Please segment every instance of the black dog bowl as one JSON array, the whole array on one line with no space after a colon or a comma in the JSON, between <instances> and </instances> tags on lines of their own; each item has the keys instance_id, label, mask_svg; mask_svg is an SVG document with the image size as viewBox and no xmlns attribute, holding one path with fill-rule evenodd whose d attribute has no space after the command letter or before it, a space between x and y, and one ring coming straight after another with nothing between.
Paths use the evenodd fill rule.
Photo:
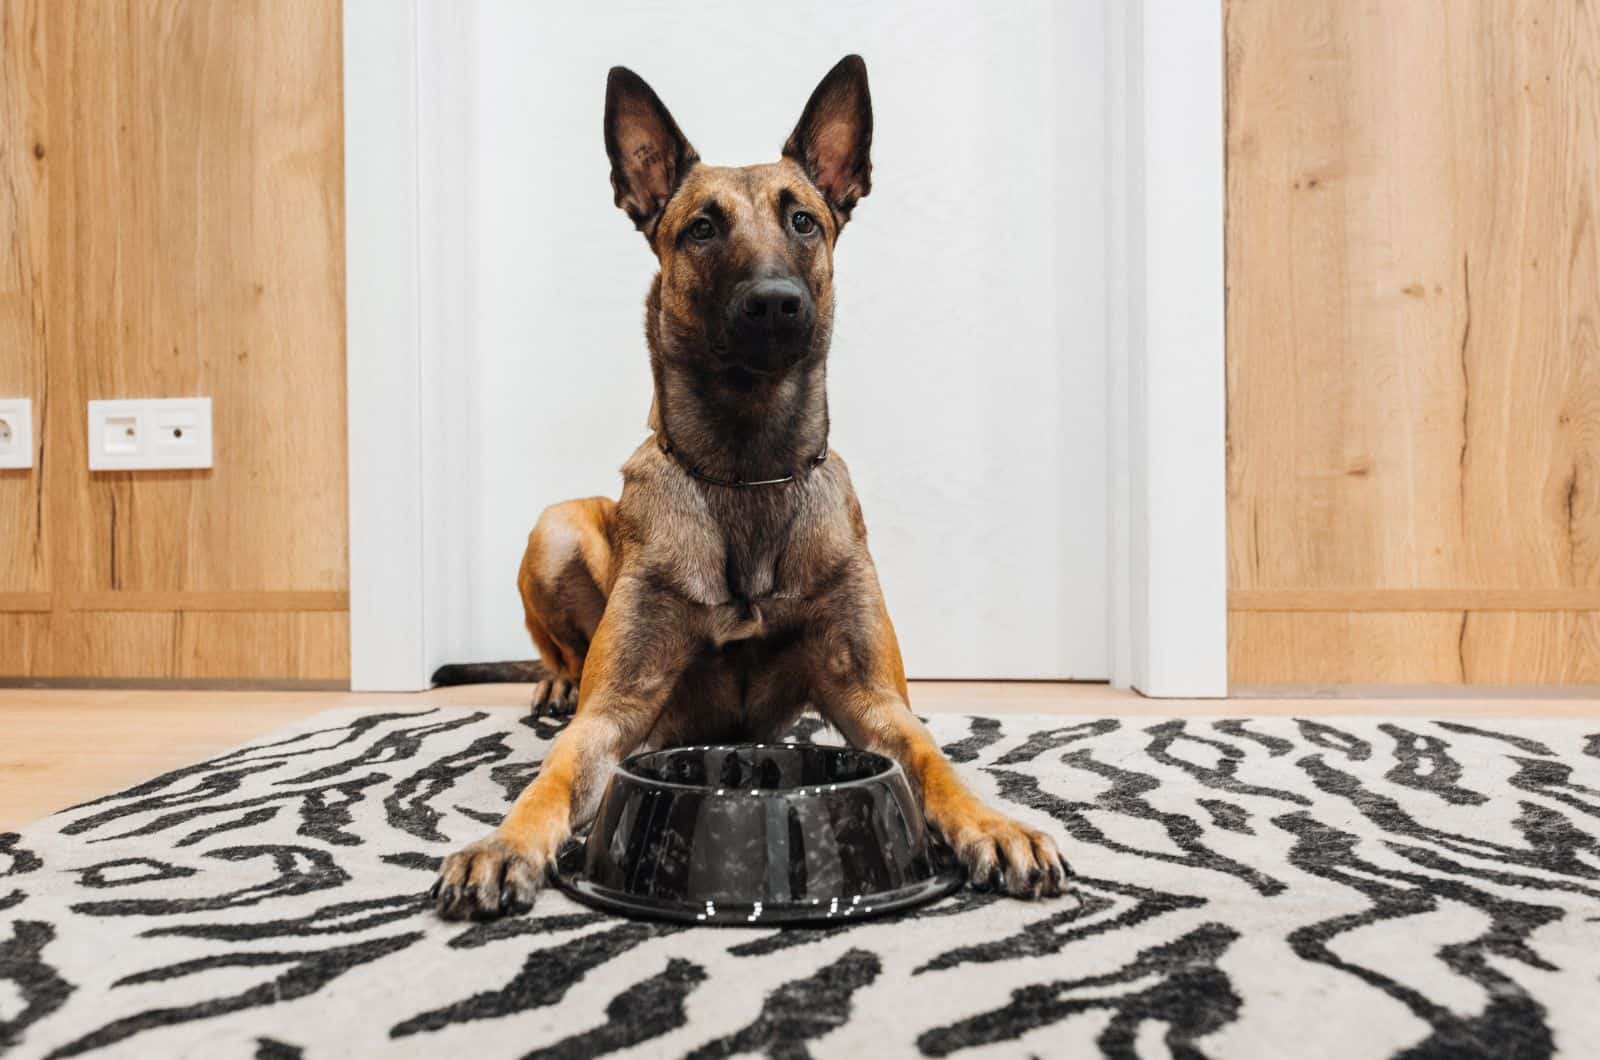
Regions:
<instances>
[{"instance_id":1,"label":"black dog bowl","mask_svg":"<svg viewBox=\"0 0 1600 1060\"><path fill-rule=\"evenodd\" d=\"M557 859L556 885L579 901L612 912L709 924L835 923L902 910L948 894L965 883L965 874L931 834L900 766L880 755L842 747L767 744L687 747L640 754L623 761L610 780L587 840L569 844Z\"/></svg>"}]
</instances>

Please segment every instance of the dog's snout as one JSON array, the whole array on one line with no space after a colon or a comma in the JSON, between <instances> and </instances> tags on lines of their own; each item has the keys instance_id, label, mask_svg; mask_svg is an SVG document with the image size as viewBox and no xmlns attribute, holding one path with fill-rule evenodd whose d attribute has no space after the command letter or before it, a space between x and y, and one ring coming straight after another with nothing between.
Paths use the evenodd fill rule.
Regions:
<instances>
[{"instance_id":1,"label":"dog's snout","mask_svg":"<svg viewBox=\"0 0 1600 1060\"><path fill-rule=\"evenodd\" d=\"M792 279L775 278L747 281L737 286L730 306L731 326L743 338L773 338L790 335L809 327L811 315L810 300L804 288Z\"/></svg>"}]
</instances>

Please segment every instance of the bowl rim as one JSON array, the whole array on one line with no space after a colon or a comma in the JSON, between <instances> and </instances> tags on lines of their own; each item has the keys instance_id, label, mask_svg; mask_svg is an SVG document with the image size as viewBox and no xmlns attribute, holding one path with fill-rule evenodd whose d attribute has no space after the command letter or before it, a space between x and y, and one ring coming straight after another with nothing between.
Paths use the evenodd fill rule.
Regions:
<instances>
[{"instance_id":1,"label":"bowl rim","mask_svg":"<svg viewBox=\"0 0 1600 1060\"><path fill-rule=\"evenodd\" d=\"M880 784L904 772L895 760L877 752L842 744L793 743L765 741L756 743L718 743L678 745L637 752L625 758L616 766L613 778L622 777L641 785L659 789L696 792L706 797L745 798L753 796L768 797L814 797L837 790ZM869 776L819 785L809 785L786 788L725 788L663 780L636 772L634 767L639 760L653 755L695 751L718 751L759 750L768 748L805 751L846 752L876 759L880 768Z\"/></svg>"},{"instance_id":2,"label":"bowl rim","mask_svg":"<svg viewBox=\"0 0 1600 1060\"><path fill-rule=\"evenodd\" d=\"M892 890L859 895L850 904L813 898L783 902L732 901L718 902L712 906L683 899L659 898L596 885L583 874L582 863L587 838L572 837L559 849L550 874L555 887L580 904L614 915L712 928L823 928L879 920L894 919L957 892L968 883L968 874L947 846L930 834L929 858L932 871L927 878Z\"/></svg>"}]
</instances>

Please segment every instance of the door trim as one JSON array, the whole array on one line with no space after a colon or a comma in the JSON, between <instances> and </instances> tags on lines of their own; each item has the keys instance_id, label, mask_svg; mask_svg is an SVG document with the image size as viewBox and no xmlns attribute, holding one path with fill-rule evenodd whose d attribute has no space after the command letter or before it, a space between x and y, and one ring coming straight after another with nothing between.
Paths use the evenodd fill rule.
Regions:
<instances>
[{"instance_id":1,"label":"door trim","mask_svg":"<svg viewBox=\"0 0 1600 1060\"><path fill-rule=\"evenodd\" d=\"M1215 697L1227 694L1227 615L1224 286L1224 44L1221 6L1182 0L1111 0L1108 10L1109 249L1110 451L1110 611L1112 683L1161 697Z\"/></svg>"},{"instance_id":2,"label":"door trim","mask_svg":"<svg viewBox=\"0 0 1600 1060\"><path fill-rule=\"evenodd\" d=\"M343 11L345 158L347 364L351 687L356 690L413 690L426 688L423 513L428 491L421 469L424 411L419 315L423 299L420 277L422 219L419 215L417 170L421 154L417 88L419 0L346 0Z\"/></svg>"},{"instance_id":3,"label":"door trim","mask_svg":"<svg viewBox=\"0 0 1600 1060\"><path fill-rule=\"evenodd\" d=\"M1105 0L1107 21L1109 454L1108 615L1112 683L1155 696L1204 697L1226 695L1226 624L1223 183L1224 51L1220 5L1177 0ZM476 33L475 6L417 0L346 0L344 9L352 687L360 691L425 689L432 668L449 657L466 608L447 548L464 478L450 451L473 349L464 312L471 260L453 217L470 177L463 141L472 128L471 48Z\"/></svg>"}]
</instances>

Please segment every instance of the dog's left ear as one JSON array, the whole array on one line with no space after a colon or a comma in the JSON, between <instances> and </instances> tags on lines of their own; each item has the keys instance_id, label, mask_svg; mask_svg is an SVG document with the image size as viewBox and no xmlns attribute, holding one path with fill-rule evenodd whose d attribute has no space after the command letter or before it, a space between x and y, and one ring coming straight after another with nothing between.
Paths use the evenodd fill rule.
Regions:
<instances>
[{"instance_id":1,"label":"dog's left ear","mask_svg":"<svg viewBox=\"0 0 1600 1060\"><path fill-rule=\"evenodd\" d=\"M870 151L873 123L865 61L858 55L848 55L833 67L814 90L799 121L783 149L783 155L799 163L829 203L839 229L847 221L856 202L870 192Z\"/></svg>"},{"instance_id":2,"label":"dog's left ear","mask_svg":"<svg viewBox=\"0 0 1600 1060\"><path fill-rule=\"evenodd\" d=\"M699 158L659 98L644 80L626 67L616 66L609 71L605 101L604 140L610 162L615 204L624 210L651 242L666 203Z\"/></svg>"}]
</instances>

